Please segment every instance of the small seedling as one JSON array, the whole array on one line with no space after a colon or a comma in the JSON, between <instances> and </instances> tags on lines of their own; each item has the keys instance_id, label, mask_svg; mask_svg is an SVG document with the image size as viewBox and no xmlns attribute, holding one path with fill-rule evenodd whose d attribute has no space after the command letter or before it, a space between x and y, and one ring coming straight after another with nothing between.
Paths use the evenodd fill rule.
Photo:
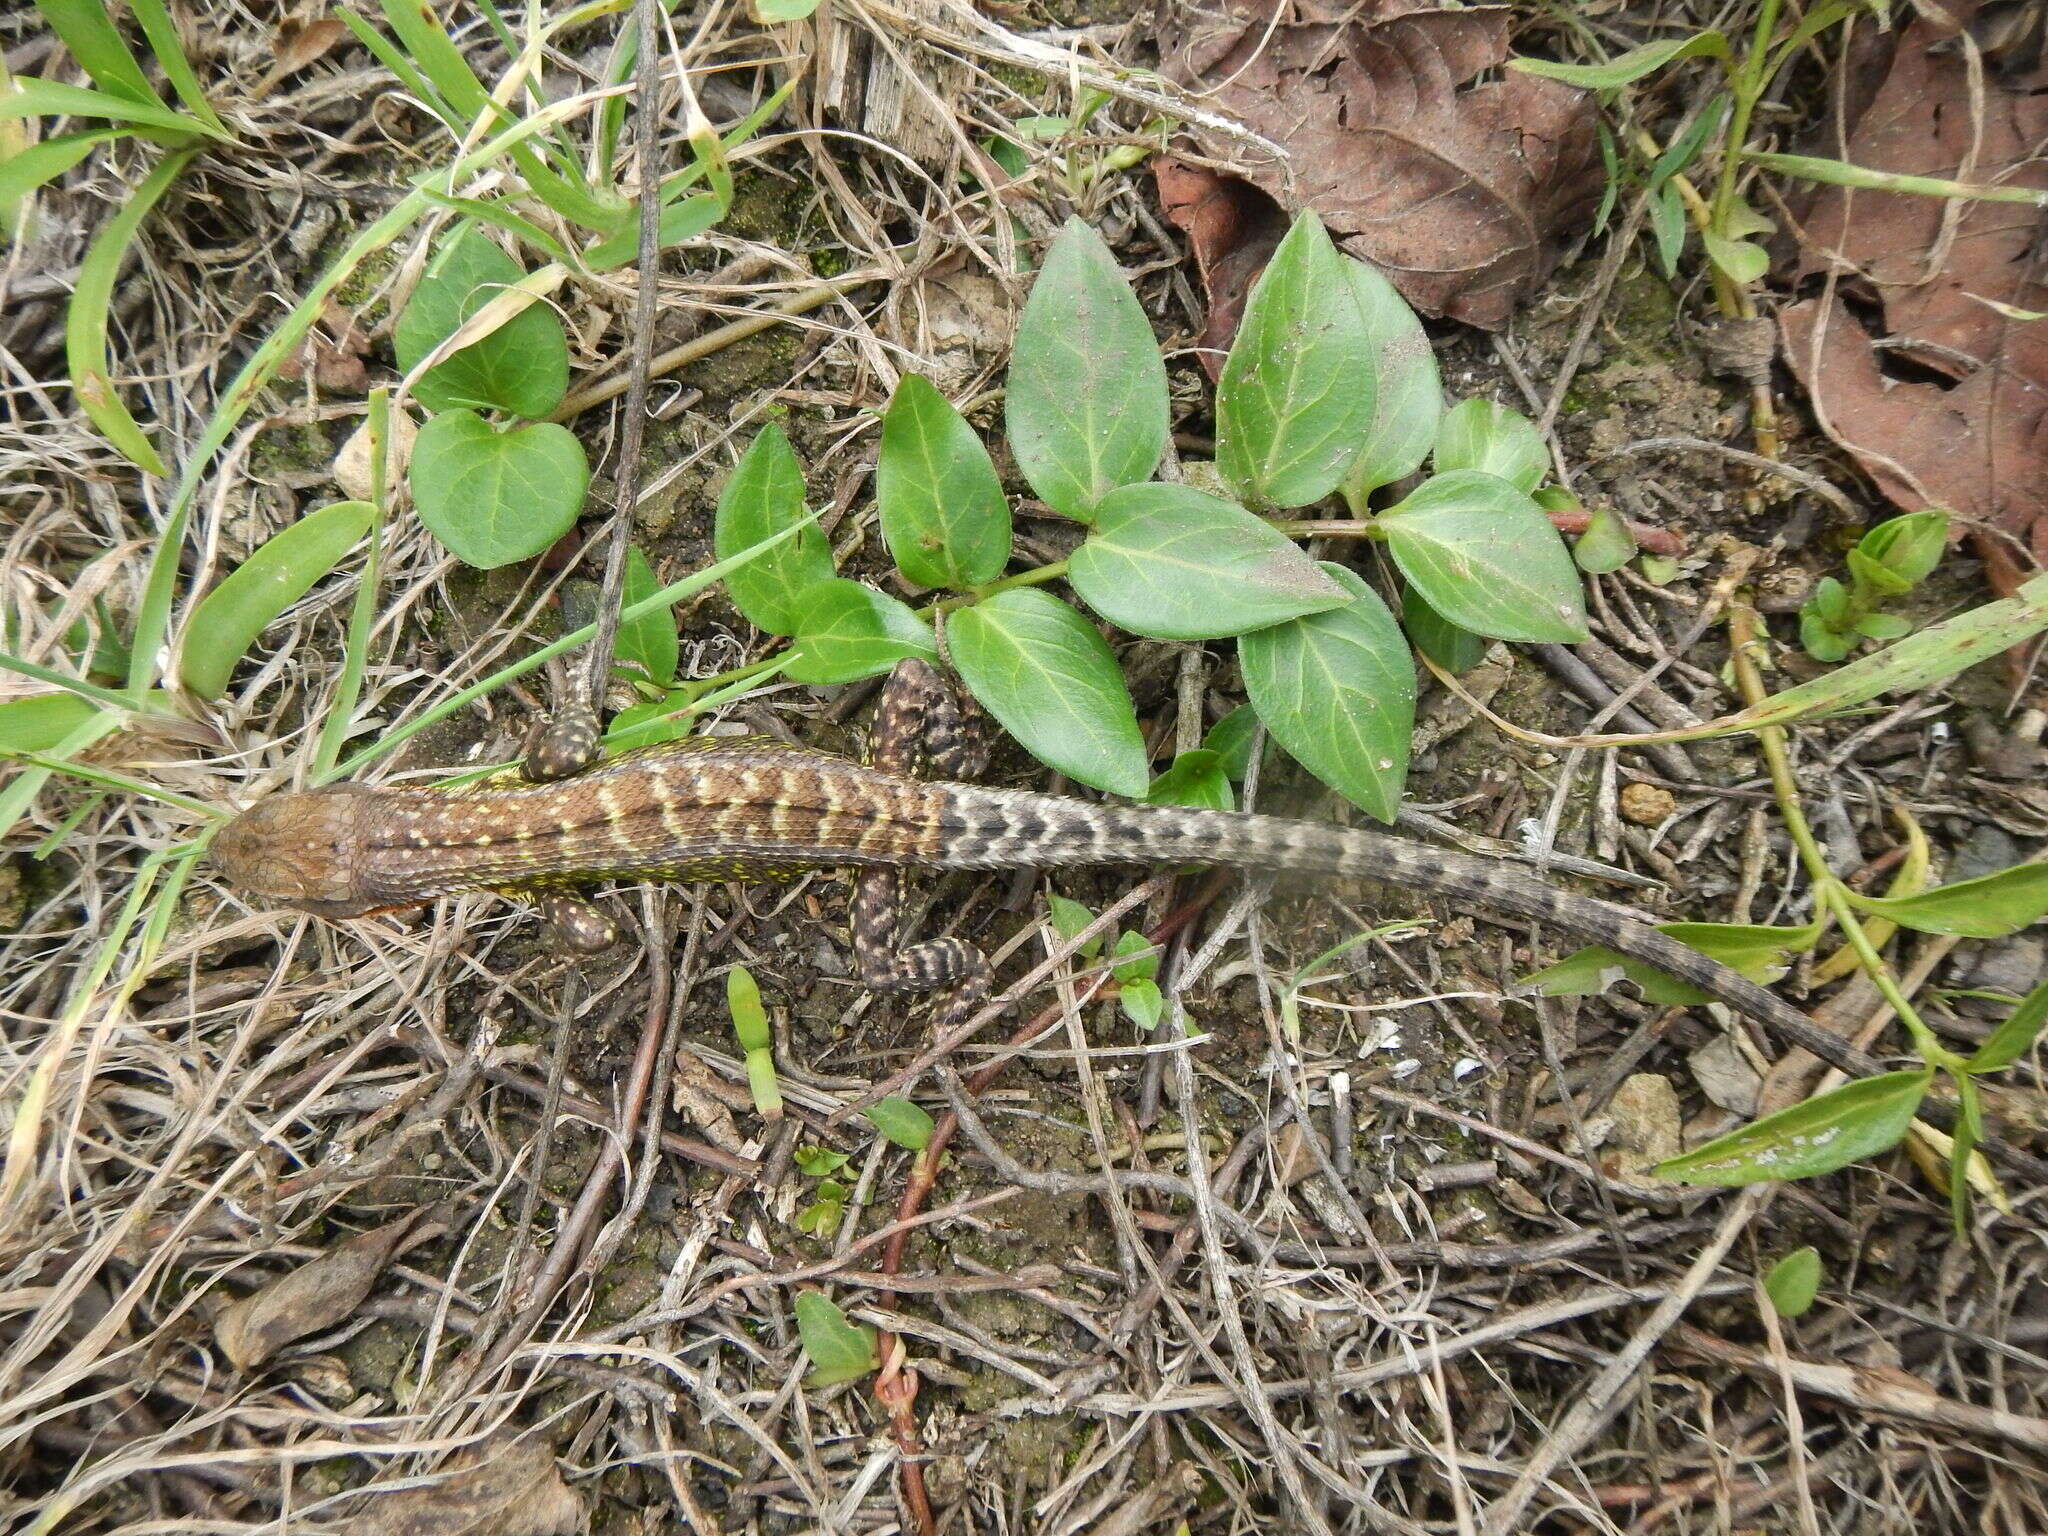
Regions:
<instances>
[{"instance_id":1,"label":"small seedling","mask_svg":"<svg viewBox=\"0 0 2048 1536\"><path fill-rule=\"evenodd\" d=\"M1781 1318L1796 1318L1809 1310L1816 1298L1822 1277L1822 1264L1816 1248L1806 1246L1787 1254L1772 1266L1763 1282L1766 1297L1773 1311Z\"/></svg>"},{"instance_id":2,"label":"small seedling","mask_svg":"<svg viewBox=\"0 0 2048 1536\"><path fill-rule=\"evenodd\" d=\"M1870 530L1846 556L1851 580L1846 585L1832 576L1822 578L1799 614L1802 646L1818 661L1840 662L1864 640L1893 641L1910 632L1911 624L1903 617L1881 611L1888 602L1910 591L1936 567L1947 544L1949 517L1941 511L1924 511L1891 519Z\"/></svg>"},{"instance_id":3,"label":"small seedling","mask_svg":"<svg viewBox=\"0 0 2048 1536\"><path fill-rule=\"evenodd\" d=\"M750 1091L757 1111L766 1119L780 1119L784 1107L772 1052L772 1034L756 981L745 967L736 965L727 975L727 1005L737 1039L745 1054L745 1065Z\"/></svg>"}]
</instances>

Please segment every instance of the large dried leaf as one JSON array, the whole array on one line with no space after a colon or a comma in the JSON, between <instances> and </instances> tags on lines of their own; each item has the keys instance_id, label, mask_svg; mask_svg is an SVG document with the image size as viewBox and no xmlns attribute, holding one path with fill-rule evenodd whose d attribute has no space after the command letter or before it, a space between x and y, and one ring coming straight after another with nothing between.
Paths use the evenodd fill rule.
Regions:
<instances>
[{"instance_id":1,"label":"large dried leaf","mask_svg":"<svg viewBox=\"0 0 2048 1536\"><path fill-rule=\"evenodd\" d=\"M364 1536L572 1536L586 1528L587 1514L582 1499L561 1481L550 1446L536 1435L487 1447L472 1466L433 1485L377 1495L373 1490L363 1499L356 1524Z\"/></svg>"},{"instance_id":2,"label":"large dried leaf","mask_svg":"<svg viewBox=\"0 0 2048 1536\"><path fill-rule=\"evenodd\" d=\"M1995 581L2008 593L2017 582L2021 552L1998 531L2028 544L2035 563L2048 562L2048 324L2014 315L2048 309L2040 244L2041 210L2018 204L1947 199L1828 186L1820 189L1800 223L1803 277L1834 269L1853 304L1813 299L1785 311L1780 320L1790 364L1812 396L1824 427L1863 466L1887 497L1905 509L1946 506L1976 524ZM1855 119L1846 143L1819 151L1868 169L1992 185L2048 187L2048 167L2037 148L2048 136L2048 74L2037 61L2020 77L1984 71L1981 110L1974 110L1965 56L1953 46L1936 51L1947 32L1918 19L1900 35L1883 83Z\"/></svg>"},{"instance_id":3,"label":"large dried leaf","mask_svg":"<svg viewBox=\"0 0 2048 1536\"><path fill-rule=\"evenodd\" d=\"M332 1328L347 1319L366 1297L379 1274L430 1212L420 1209L372 1231L362 1233L230 1305L216 1318L215 1334L222 1351L239 1370L250 1371L295 1340Z\"/></svg>"},{"instance_id":4,"label":"large dried leaf","mask_svg":"<svg viewBox=\"0 0 2048 1536\"><path fill-rule=\"evenodd\" d=\"M1168 11L1179 31L1162 39L1170 70L1221 110L1288 150L1290 161L1246 168L1251 183L1290 208L1304 204L1320 214L1344 248L1380 267L1415 308L1496 330L1553 268L1565 243L1579 233L1603 186L1590 96L1578 89L1524 74L1472 84L1507 57L1509 12L1500 7L1414 13L1398 2L1355 8L1340 19L1272 22L1278 0L1221 0L1221 11ZM1237 148L1219 141L1202 146L1220 158Z\"/></svg>"}]
</instances>

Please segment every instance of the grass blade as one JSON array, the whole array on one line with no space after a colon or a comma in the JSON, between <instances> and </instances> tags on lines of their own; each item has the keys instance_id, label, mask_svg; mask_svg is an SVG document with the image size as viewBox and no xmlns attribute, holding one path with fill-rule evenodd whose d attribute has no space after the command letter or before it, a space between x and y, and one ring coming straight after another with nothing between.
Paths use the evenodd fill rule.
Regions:
<instances>
[{"instance_id":1,"label":"grass blade","mask_svg":"<svg viewBox=\"0 0 2048 1536\"><path fill-rule=\"evenodd\" d=\"M67 357L72 387L91 421L126 458L150 474L166 477L169 471L144 432L114 392L109 375L108 327L115 280L143 220L197 152L197 146L168 154L100 231L81 263L66 319Z\"/></svg>"},{"instance_id":2,"label":"grass blade","mask_svg":"<svg viewBox=\"0 0 2048 1536\"><path fill-rule=\"evenodd\" d=\"M36 0L36 6L73 58L100 89L138 103L159 104L135 56L112 19L103 0Z\"/></svg>"},{"instance_id":3,"label":"grass blade","mask_svg":"<svg viewBox=\"0 0 2048 1536\"><path fill-rule=\"evenodd\" d=\"M218 137L225 139L233 137L209 104L198 79L184 53L173 22L162 0L129 0L129 8L142 28L153 52L172 87L189 112Z\"/></svg>"}]
</instances>

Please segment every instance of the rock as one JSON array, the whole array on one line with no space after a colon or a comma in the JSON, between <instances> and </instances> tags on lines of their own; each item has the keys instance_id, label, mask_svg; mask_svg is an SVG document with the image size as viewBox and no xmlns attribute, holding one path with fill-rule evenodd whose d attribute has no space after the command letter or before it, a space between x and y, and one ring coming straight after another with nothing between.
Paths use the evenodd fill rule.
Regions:
<instances>
[{"instance_id":1,"label":"rock","mask_svg":"<svg viewBox=\"0 0 2048 1536\"><path fill-rule=\"evenodd\" d=\"M1621 788L1618 799L1620 813L1624 819L1641 826L1659 826L1676 811L1676 799L1672 792L1659 786L1632 781Z\"/></svg>"},{"instance_id":2,"label":"rock","mask_svg":"<svg viewBox=\"0 0 2048 1536\"><path fill-rule=\"evenodd\" d=\"M1696 1081L1707 1098L1717 1106L1746 1118L1754 1117L1762 1081L1760 1073L1743 1052L1734 1035L1723 1033L1689 1054L1688 1063Z\"/></svg>"}]
</instances>

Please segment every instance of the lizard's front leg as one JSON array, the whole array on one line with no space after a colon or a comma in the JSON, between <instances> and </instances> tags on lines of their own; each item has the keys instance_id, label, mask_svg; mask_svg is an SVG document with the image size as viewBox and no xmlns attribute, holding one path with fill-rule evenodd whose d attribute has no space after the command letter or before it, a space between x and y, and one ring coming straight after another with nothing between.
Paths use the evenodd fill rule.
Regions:
<instances>
[{"instance_id":1,"label":"lizard's front leg","mask_svg":"<svg viewBox=\"0 0 2048 1536\"><path fill-rule=\"evenodd\" d=\"M892 868L865 871L857 877L851 924L857 974L863 985L878 992L953 989L936 1026L943 1029L971 1012L987 996L990 972L985 955L972 944L957 938L941 938L899 949L901 872ZM967 777L979 756L976 734L958 695L935 668L920 660L907 659L896 666L883 690L870 737L870 763L877 768L908 775L925 771L942 778Z\"/></svg>"}]
</instances>

